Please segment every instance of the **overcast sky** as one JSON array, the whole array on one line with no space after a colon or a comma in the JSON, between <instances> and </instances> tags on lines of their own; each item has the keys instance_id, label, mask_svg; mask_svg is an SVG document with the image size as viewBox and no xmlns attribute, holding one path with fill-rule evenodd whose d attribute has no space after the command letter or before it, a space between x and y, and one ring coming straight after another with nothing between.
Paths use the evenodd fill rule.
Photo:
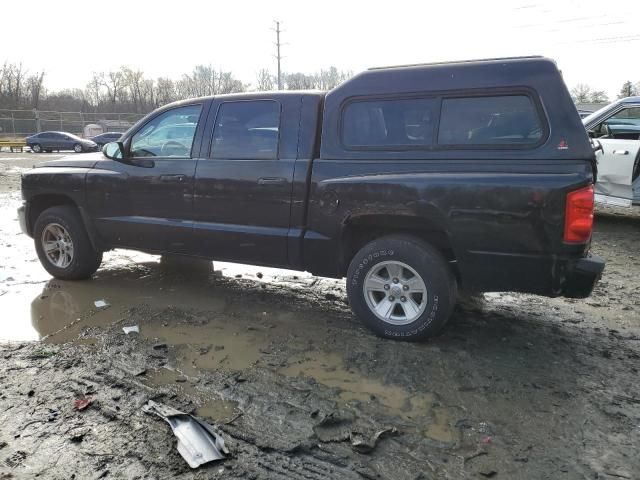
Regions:
<instances>
[{"instance_id":1,"label":"overcast sky","mask_svg":"<svg viewBox=\"0 0 640 480\"><path fill-rule=\"evenodd\" d=\"M615 97L624 80L640 81L640 65L637 60L640 37L635 20L639 6L635 1L623 2L582 0L528 1L524 0L504 1L351 1L347 0L299 1L129 0L2 1L2 19L22 18L24 21L3 21L0 30L0 61L22 62L30 71L46 70L46 85L51 89L85 86L93 71L105 71L126 65L143 70L147 75L177 78L197 64L211 64L232 71L246 83L254 83L257 70L267 67L275 73L273 19L282 21L283 71L308 73L332 65L355 72L372 66L489 57L540 54L556 59L569 87L584 82Z\"/></svg>"}]
</instances>

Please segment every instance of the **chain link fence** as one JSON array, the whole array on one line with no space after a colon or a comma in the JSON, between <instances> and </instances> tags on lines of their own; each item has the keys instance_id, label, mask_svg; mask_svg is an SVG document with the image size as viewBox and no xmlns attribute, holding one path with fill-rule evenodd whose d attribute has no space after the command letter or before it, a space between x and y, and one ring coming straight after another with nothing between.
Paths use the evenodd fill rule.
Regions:
<instances>
[{"instance_id":1,"label":"chain link fence","mask_svg":"<svg viewBox=\"0 0 640 480\"><path fill-rule=\"evenodd\" d=\"M6 110L0 109L0 139L17 139L26 137L42 131L63 131L83 137L90 137L106 132L123 132L145 115L130 113L99 113L67 112L32 110Z\"/></svg>"}]
</instances>

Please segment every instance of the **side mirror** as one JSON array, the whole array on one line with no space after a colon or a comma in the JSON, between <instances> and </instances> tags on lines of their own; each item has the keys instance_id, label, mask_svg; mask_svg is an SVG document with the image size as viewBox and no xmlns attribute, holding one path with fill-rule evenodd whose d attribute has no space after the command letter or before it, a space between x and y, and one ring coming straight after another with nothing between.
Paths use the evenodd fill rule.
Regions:
<instances>
[{"instance_id":1,"label":"side mirror","mask_svg":"<svg viewBox=\"0 0 640 480\"><path fill-rule=\"evenodd\" d=\"M102 149L102 153L108 158L114 160L122 160L124 157L123 153L124 151L124 146L122 142L111 142L104 145Z\"/></svg>"}]
</instances>

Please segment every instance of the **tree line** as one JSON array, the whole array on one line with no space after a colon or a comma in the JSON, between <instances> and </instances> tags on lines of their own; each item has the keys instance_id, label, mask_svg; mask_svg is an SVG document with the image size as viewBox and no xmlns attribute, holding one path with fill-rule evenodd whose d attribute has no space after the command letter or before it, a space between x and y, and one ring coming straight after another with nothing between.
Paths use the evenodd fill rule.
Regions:
<instances>
[{"instance_id":1,"label":"tree line","mask_svg":"<svg viewBox=\"0 0 640 480\"><path fill-rule=\"evenodd\" d=\"M578 84L571 89L570 93L575 103L609 103L609 99L606 93L602 90L596 90L586 84ZM622 86L616 98L618 99L640 95L640 82L625 81Z\"/></svg>"},{"instance_id":2,"label":"tree line","mask_svg":"<svg viewBox=\"0 0 640 480\"><path fill-rule=\"evenodd\" d=\"M31 72L20 63L5 62L0 70L0 109L37 109L41 110L107 113L120 112L147 113L160 106L184 98L251 91L277 90L277 78L267 69L258 70L254 83L244 83L233 72L215 68L211 65L198 65L177 79L166 77L150 78L141 70L124 66L114 71L94 72L85 88L71 88L54 91L47 88L45 71ZM300 73L283 73L282 78L283 89L290 90L315 89L329 90L352 76L352 72L340 70L333 66L310 74Z\"/></svg>"}]
</instances>

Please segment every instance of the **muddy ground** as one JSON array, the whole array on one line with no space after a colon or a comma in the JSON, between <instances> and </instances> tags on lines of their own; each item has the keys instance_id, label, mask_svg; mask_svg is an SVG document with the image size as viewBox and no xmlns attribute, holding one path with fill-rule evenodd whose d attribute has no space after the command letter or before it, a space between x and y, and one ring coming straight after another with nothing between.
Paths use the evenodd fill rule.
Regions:
<instances>
[{"instance_id":1,"label":"muddy ground","mask_svg":"<svg viewBox=\"0 0 640 480\"><path fill-rule=\"evenodd\" d=\"M608 260L605 276L590 299L577 301L516 294L487 294L462 301L443 335L422 345L378 339L362 327L349 311L343 283L300 273L229 264L199 264L184 268L161 265L157 257L125 251L109 252L94 279L82 282L53 281L39 265L30 239L20 234L14 210L20 204L18 174L33 163L35 154L0 154L0 384L0 478L360 479L502 478L509 479L640 479L640 314L640 213L626 210L603 210L597 215L593 251ZM149 398L192 413L221 428L231 452L229 459L191 470L176 450L176 441L166 423L140 410ZM74 400L87 395L94 401L85 411L73 410ZM141 333L125 335L121 327L138 325ZM96 309L93 301L103 299L111 305ZM375 443L372 436L385 430Z\"/></svg>"}]
</instances>

